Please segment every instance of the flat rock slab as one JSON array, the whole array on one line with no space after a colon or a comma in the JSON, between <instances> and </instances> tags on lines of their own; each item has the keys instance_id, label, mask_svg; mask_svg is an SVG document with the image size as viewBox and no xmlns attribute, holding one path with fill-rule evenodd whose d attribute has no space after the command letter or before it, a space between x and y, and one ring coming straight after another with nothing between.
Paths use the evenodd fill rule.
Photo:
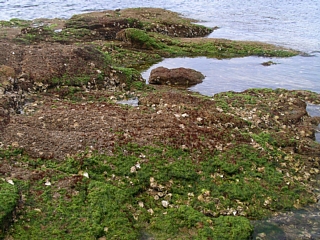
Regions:
<instances>
[{"instance_id":1,"label":"flat rock slab","mask_svg":"<svg viewBox=\"0 0 320 240\"><path fill-rule=\"evenodd\" d=\"M170 69L163 67L159 67L152 70L149 79L149 83L151 84L166 85L179 86L183 86L187 87L195 85L202 82L205 77L202 73L192 69L180 67L181 68Z\"/></svg>"}]
</instances>

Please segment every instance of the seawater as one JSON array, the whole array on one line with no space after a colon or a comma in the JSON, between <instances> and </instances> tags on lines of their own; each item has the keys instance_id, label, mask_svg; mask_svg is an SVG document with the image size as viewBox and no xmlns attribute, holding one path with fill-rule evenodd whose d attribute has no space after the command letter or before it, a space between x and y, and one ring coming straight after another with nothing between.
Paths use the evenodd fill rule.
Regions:
<instances>
[{"instance_id":1,"label":"seawater","mask_svg":"<svg viewBox=\"0 0 320 240\"><path fill-rule=\"evenodd\" d=\"M314 61L313 57L306 57L298 56L290 58L267 58L250 56L252 57L235 58L219 60L204 57L190 58L171 58L165 59L161 62L154 65L150 68L141 74L147 80L152 69L161 66L169 68L185 67L194 69L203 73L206 76L203 82L189 89L205 95L212 96L218 92L233 91L240 92L250 88L283 88L291 90L307 90L320 92L320 81L317 81L320 67L320 62ZM261 65L267 61L273 61L275 65L265 66Z\"/></svg>"}]
</instances>

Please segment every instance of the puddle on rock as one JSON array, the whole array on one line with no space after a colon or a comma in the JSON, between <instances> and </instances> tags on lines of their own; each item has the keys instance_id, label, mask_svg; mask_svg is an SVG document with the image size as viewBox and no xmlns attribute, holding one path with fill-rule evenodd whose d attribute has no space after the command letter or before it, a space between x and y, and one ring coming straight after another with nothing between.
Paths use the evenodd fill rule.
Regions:
<instances>
[{"instance_id":1,"label":"puddle on rock","mask_svg":"<svg viewBox=\"0 0 320 240\"><path fill-rule=\"evenodd\" d=\"M136 107L138 106L139 100L138 98L130 98L132 99L128 99L117 101L118 104L127 105L133 106Z\"/></svg>"},{"instance_id":2,"label":"puddle on rock","mask_svg":"<svg viewBox=\"0 0 320 240\"><path fill-rule=\"evenodd\" d=\"M308 104L307 107L307 111L310 116L314 117L315 116L319 116L320 118L320 105L310 104ZM315 137L317 142L320 143L320 124L319 124L316 129Z\"/></svg>"},{"instance_id":3,"label":"puddle on rock","mask_svg":"<svg viewBox=\"0 0 320 240\"><path fill-rule=\"evenodd\" d=\"M309 90L320 93L320 88L318 72L319 65L312 59L320 57L319 53L311 57L297 56L289 58L275 58L257 57L253 56L247 57L227 59L216 59L203 57L189 58L191 57L168 58L154 65L142 73L143 78L148 80L152 69L162 66L168 68L176 68L181 67L190 68L201 72L205 77L203 82L190 88L191 91L199 92L204 95L211 96L220 92L233 91L240 92L250 88L273 88L271 89L282 88L292 90ZM276 63L269 66L263 66L262 64L269 61Z\"/></svg>"}]
</instances>

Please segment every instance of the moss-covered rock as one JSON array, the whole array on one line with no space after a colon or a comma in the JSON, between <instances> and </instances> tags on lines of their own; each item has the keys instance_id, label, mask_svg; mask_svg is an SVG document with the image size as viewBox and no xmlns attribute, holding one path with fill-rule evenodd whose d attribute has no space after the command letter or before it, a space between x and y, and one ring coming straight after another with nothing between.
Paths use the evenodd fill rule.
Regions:
<instances>
[{"instance_id":1,"label":"moss-covered rock","mask_svg":"<svg viewBox=\"0 0 320 240\"><path fill-rule=\"evenodd\" d=\"M5 235L5 233L13 221L13 216L15 215L17 206L18 206L19 200L19 196L17 188L14 184L14 183L10 178L8 182L3 179L0 179L0 239L2 239Z\"/></svg>"}]
</instances>

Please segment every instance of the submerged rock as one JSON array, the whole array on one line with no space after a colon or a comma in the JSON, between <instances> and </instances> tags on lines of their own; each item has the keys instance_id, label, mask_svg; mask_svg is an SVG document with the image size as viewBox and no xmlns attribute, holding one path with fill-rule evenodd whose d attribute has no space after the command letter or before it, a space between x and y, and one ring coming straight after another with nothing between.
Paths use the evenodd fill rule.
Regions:
<instances>
[{"instance_id":1,"label":"submerged rock","mask_svg":"<svg viewBox=\"0 0 320 240\"><path fill-rule=\"evenodd\" d=\"M168 85L179 86L183 86L187 87L201 83L205 76L201 73L195 70L187 68L181 68L183 67L173 69L169 69L164 67L159 67L157 68L152 70L149 79L149 83L151 84Z\"/></svg>"}]
</instances>

